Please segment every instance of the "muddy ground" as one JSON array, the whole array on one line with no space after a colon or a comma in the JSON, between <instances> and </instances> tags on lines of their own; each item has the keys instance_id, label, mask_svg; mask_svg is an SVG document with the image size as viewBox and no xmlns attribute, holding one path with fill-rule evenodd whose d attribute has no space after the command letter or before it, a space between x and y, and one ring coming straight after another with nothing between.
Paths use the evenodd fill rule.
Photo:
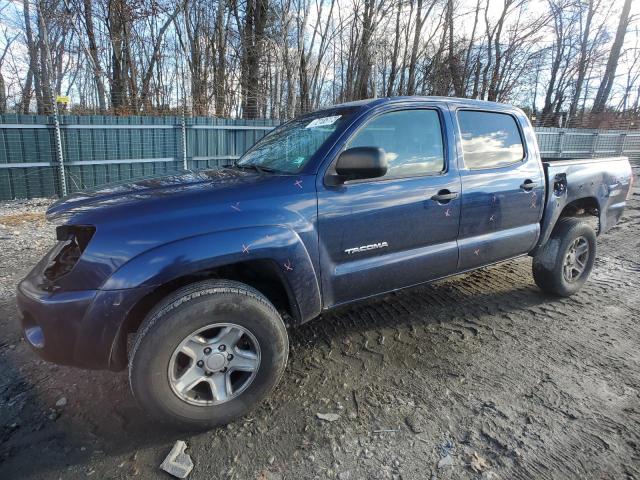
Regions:
<instances>
[{"instance_id":1,"label":"muddy ground","mask_svg":"<svg viewBox=\"0 0 640 480\"><path fill-rule=\"evenodd\" d=\"M257 411L225 428L195 435L166 432L147 419L134 403L124 373L91 372L39 362L21 339L13 293L15 283L52 243L53 230L40 219L47 202L11 203L0 208L0 478L170 478L157 468L177 438L187 441L195 467L189 478L305 479L310 478L494 479L593 478L640 479L640 191L637 187L623 221L610 233L599 238L599 256L589 284L574 298L558 299L542 294L532 282L529 257L347 308L318 319L290 333L292 348L286 375L274 394ZM318 419L316 413L337 413L340 419L330 422Z\"/></svg>"}]
</instances>

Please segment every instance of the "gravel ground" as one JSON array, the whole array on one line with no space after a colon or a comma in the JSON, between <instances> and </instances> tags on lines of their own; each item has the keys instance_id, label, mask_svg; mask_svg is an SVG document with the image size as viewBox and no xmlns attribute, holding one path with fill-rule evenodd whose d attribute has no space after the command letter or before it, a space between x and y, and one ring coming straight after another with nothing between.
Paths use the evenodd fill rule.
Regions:
<instances>
[{"instance_id":1,"label":"gravel ground","mask_svg":"<svg viewBox=\"0 0 640 480\"><path fill-rule=\"evenodd\" d=\"M44 213L53 200L49 199L33 199L0 203L0 301L12 300L15 295L15 288L17 283L52 245L55 240L55 229L45 221Z\"/></svg>"},{"instance_id":2,"label":"gravel ground","mask_svg":"<svg viewBox=\"0 0 640 480\"><path fill-rule=\"evenodd\" d=\"M529 257L346 308L318 319L291 332L291 353L286 375L274 394L257 411L227 427L191 436L164 431L147 419L132 401L125 373L93 372L48 364L37 359L20 338L13 291L16 283L52 244L53 229L42 220L47 199L0 205L0 329L0 478L170 478L157 468L176 440L185 440L195 465L189 479L229 478L272 479L335 478L341 479L502 479L593 478L640 479L640 217L640 191L637 187L622 222L608 234L599 238L599 252L592 278L581 292L568 300L544 296L532 282ZM336 421L320 420L318 413L337 413Z\"/></svg>"}]
</instances>

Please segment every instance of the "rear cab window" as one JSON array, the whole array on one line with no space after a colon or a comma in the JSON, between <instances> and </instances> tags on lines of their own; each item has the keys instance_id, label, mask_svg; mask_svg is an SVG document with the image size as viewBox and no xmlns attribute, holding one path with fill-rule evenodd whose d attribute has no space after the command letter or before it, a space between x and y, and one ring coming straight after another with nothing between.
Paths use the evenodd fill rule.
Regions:
<instances>
[{"instance_id":1,"label":"rear cab window","mask_svg":"<svg viewBox=\"0 0 640 480\"><path fill-rule=\"evenodd\" d=\"M522 162L525 156L524 144L515 118L507 113L467 110L459 110L457 114L465 167L471 170L500 168Z\"/></svg>"}]
</instances>

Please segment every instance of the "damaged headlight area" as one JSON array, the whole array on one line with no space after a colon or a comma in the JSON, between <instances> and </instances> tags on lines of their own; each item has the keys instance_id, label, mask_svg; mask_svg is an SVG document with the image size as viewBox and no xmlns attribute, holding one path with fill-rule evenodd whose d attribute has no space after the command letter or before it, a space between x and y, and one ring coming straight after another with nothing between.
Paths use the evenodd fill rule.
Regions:
<instances>
[{"instance_id":1,"label":"damaged headlight area","mask_svg":"<svg viewBox=\"0 0 640 480\"><path fill-rule=\"evenodd\" d=\"M48 281L52 282L69 273L75 265L88 245L95 232L95 227L84 225L63 225L56 228L56 233L58 244L52 254L51 259L44 271L44 276Z\"/></svg>"}]
</instances>

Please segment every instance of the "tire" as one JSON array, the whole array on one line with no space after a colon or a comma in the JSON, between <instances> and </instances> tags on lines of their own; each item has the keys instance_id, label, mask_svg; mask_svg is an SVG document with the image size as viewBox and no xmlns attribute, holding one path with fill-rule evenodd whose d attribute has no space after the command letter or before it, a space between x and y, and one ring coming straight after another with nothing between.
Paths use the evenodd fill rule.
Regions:
<instances>
[{"instance_id":1,"label":"tire","mask_svg":"<svg viewBox=\"0 0 640 480\"><path fill-rule=\"evenodd\" d=\"M288 353L288 337L284 323L273 305L259 291L236 281L213 280L196 283L179 290L158 304L148 315L138 331L129 361L129 379L132 392L141 408L157 420L182 429L206 429L225 424L247 413L266 397L278 383L285 369ZM189 387L194 380L195 386Z\"/></svg>"},{"instance_id":2,"label":"tire","mask_svg":"<svg viewBox=\"0 0 640 480\"><path fill-rule=\"evenodd\" d=\"M594 230L591 226L577 218L567 217L558 221L548 241L537 253L534 257L532 267L534 279L539 288L545 292L564 297L568 297L579 291L588 278L593 266L596 255L596 235ZM586 254L581 253L585 248L587 249Z\"/></svg>"}]
</instances>

